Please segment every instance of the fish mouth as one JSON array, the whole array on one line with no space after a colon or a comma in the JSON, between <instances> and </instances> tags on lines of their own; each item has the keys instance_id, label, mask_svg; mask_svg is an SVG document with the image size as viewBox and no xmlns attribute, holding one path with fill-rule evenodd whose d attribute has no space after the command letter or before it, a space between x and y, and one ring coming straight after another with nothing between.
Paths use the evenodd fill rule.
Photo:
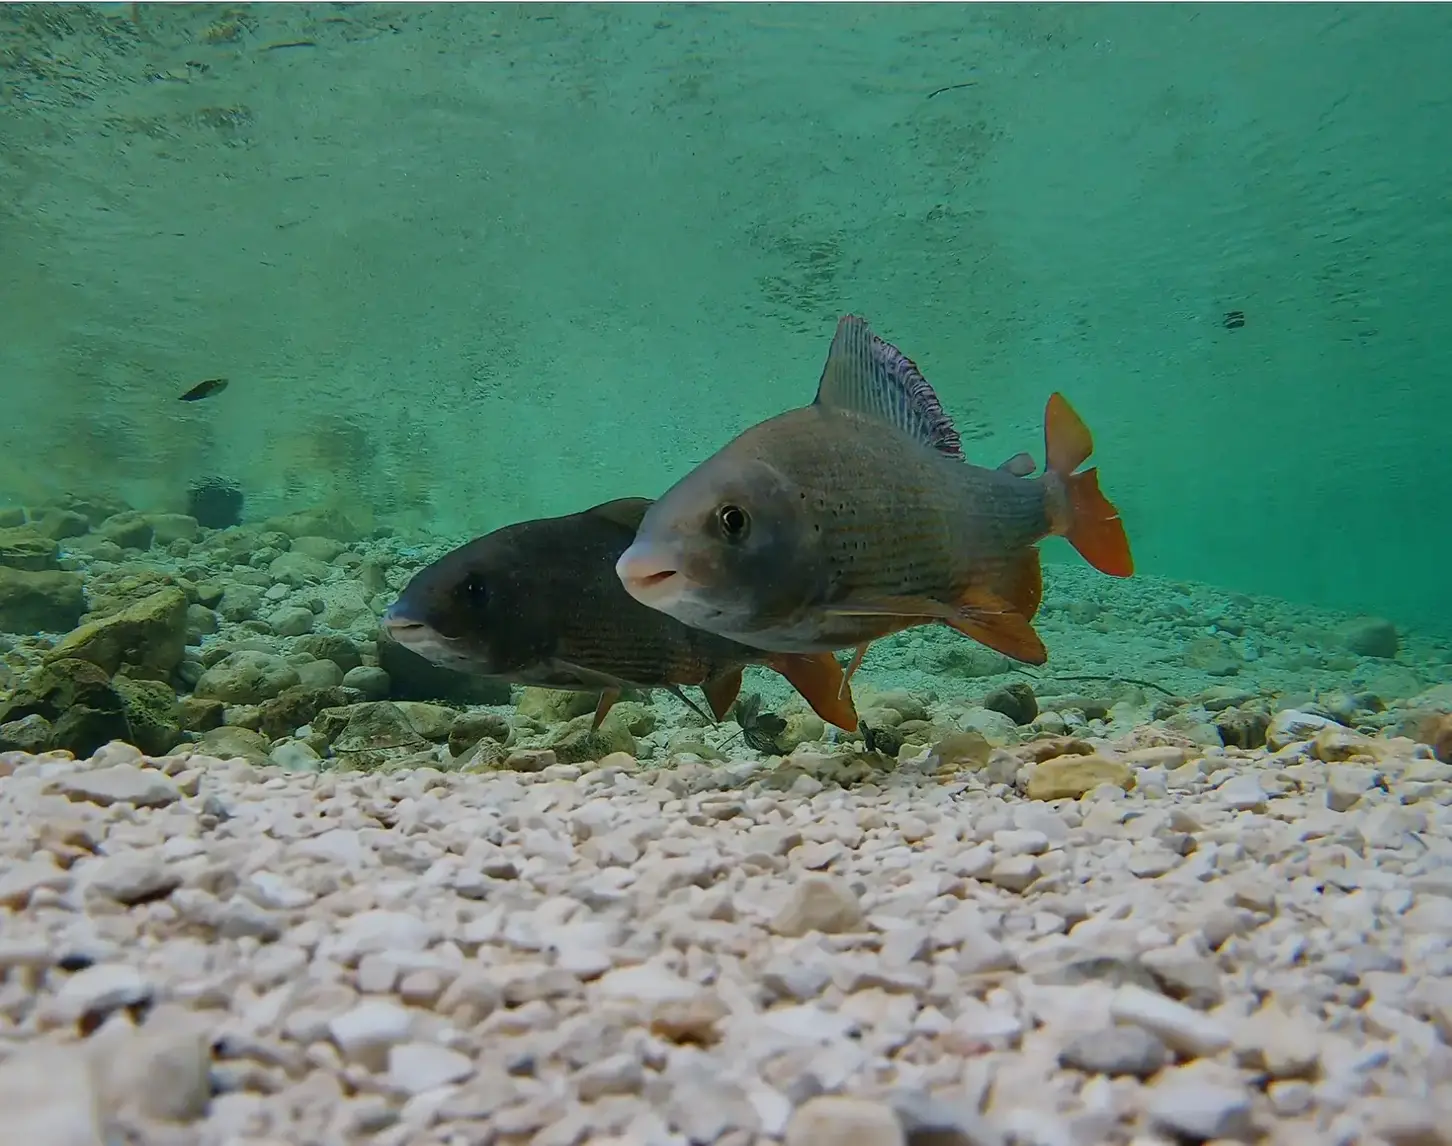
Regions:
<instances>
[{"instance_id":1,"label":"fish mouth","mask_svg":"<svg viewBox=\"0 0 1452 1146\"><path fill-rule=\"evenodd\" d=\"M685 590L685 579L667 554L645 547L630 546L616 562L616 572L626 591L642 604L661 609L678 599Z\"/></svg>"},{"instance_id":2,"label":"fish mouth","mask_svg":"<svg viewBox=\"0 0 1452 1146\"><path fill-rule=\"evenodd\" d=\"M389 611L381 620L382 627L394 642L437 666L474 674L486 673L488 666L477 657L460 650L458 640L446 637L429 625Z\"/></svg>"}]
</instances>

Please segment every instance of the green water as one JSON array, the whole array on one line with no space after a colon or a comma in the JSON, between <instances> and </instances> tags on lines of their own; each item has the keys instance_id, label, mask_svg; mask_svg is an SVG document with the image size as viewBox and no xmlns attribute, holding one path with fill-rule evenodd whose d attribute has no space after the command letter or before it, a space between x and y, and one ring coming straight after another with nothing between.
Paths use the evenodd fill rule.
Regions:
<instances>
[{"instance_id":1,"label":"green water","mask_svg":"<svg viewBox=\"0 0 1452 1146\"><path fill-rule=\"evenodd\" d=\"M105 5L5 6L0 37L0 504L37 507L77 494L147 510L185 510L188 483L215 474L241 485L249 521L321 504L415 540L461 539L523 517L567 512L616 495L655 494L746 425L810 398L837 316L857 311L919 362L983 463L1041 446L1043 401L1062 388L1093 428L1105 488L1121 507L1143 572L1445 629L1449 560L1452 265L1452 10L1440 5L620 5ZM198 380L222 376L230 387L202 403L176 400Z\"/></svg>"}]
</instances>

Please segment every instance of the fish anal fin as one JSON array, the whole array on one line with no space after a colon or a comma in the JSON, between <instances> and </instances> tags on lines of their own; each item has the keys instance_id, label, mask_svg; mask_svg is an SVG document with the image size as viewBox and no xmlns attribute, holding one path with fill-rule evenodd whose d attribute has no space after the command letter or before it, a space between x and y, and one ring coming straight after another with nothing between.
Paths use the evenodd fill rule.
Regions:
<instances>
[{"instance_id":1,"label":"fish anal fin","mask_svg":"<svg viewBox=\"0 0 1452 1146\"><path fill-rule=\"evenodd\" d=\"M1037 665L1047 662L1047 650L1028 619L1008 601L986 590L974 589L965 594L958 614L945 622L958 632L1017 661Z\"/></svg>"},{"instance_id":2,"label":"fish anal fin","mask_svg":"<svg viewBox=\"0 0 1452 1146\"><path fill-rule=\"evenodd\" d=\"M738 667L719 674L700 686L717 723L725 720L741 691L743 680L743 670Z\"/></svg>"},{"instance_id":3,"label":"fish anal fin","mask_svg":"<svg viewBox=\"0 0 1452 1146\"><path fill-rule=\"evenodd\" d=\"M831 653L809 654L793 654L782 653L773 655L764 663L784 677L822 719L848 732L857 731L858 721L849 683L845 678L840 664Z\"/></svg>"},{"instance_id":4,"label":"fish anal fin","mask_svg":"<svg viewBox=\"0 0 1452 1146\"><path fill-rule=\"evenodd\" d=\"M621 498L592 507L583 513L604 518L631 530L637 530L646 512L653 503L653 499L643 498Z\"/></svg>"},{"instance_id":5,"label":"fish anal fin","mask_svg":"<svg viewBox=\"0 0 1452 1146\"><path fill-rule=\"evenodd\" d=\"M1031 547L1006 563L1001 573L997 587L1004 600L1018 613L1031 622L1042 602L1043 584L1040 554L1037 547Z\"/></svg>"},{"instance_id":6,"label":"fish anal fin","mask_svg":"<svg viewBox=\"0 0 1452 1146\"><path fill-rule=\"evenodd\" d=\"M849 314L840 320L830 348L815 401L818 405L854 411L890 425L939 453L956 460L963 460L960 437L929 383L913 361L873 333L864 319Z\"/></svg>"},{"instance_id":7,"label":"fish anal fin","mask_svg":"<svg viewBox=\"0 0 1452 1146\"><path fill-rule=\"evenodd\" d=\"M608 688L601 692L597 705L591 727L592 731L598 731L612 707L619 699L622 694L621 690L616 688Z\"/></svg>"}]
</instances>

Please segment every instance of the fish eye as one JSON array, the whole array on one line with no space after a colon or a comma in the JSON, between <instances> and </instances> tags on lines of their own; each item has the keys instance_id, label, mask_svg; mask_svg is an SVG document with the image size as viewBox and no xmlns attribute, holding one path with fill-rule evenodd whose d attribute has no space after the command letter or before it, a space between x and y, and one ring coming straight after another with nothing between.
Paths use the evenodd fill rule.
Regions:
<instances>
[{"instance_id":1,"label":"fish eye","mask_svg":"<svg viewBox=\"0 0 1452 1146\"><path fill-rule=\"evenodd\" d=\"M750 517L742 507L728 503L718 508L715 515L718 526L725 538L732 541L742 541L750 531Z\"/></svg>"},{"instance_id":2,"label":"fish eye","mask_svg":"<svg viewBox=\"0 0 1452 1146\"><path fill-rule=\"evenodd\" d=\"M488 601L488 590L485 578L480 573L471 573L463 581L461 587L463 595L473 604L482 606Z\"/></svg>"}]
</instances>

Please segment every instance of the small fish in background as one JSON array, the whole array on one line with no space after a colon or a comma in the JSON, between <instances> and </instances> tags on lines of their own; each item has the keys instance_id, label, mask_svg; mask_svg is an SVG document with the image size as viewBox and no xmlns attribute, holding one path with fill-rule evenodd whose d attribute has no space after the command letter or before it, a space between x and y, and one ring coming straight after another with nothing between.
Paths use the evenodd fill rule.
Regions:
<instances>
[{"instance_id":1,"label":"small fish in background","mask_svg":"<svg viewBox=\"0 0 1452 1146\"><path fill-rule=\"evenodd\" d=\"M1096 469L1075 472L1093 451L1090 432L1060 393L1049 397L1045 417L1046 473L1032 479L1033 459L1021 453L994 470L966 462L957 432L916 364L873 333L863 319L847 315L838 325L814 402L749 428L675 484L646 512L637 535L615 568L633 598L680 621L762 649L803 652L856 648L849 679L871 641L903 629L939 621L1010 657L1032 665L1045 662L1048 653L1031 623L1043 595L1038 541L1049 535L1063 535L1097 570L1128 577L1134 566L1119 513L1099 490Z\"/></svg>"},{"instance_id":2,"label":"small fish in background","mask_svg":"<svg viewBox=\"0 0 1452 1146\"><path fill-rule=\"evenodd\" d=\"M200 382L180 396L180 400L191 402L198 401L215 396L227 388L229 383L227 378L212 378Z\"/></svg>"},{"instance_id":3,"label":"small fish in background","mask_svg":"<svg viewBox=\"0 0 1452 1146\"><path fill-rule=\"evenodd\" d=\"M685 625L630 598L614 572L615 562L634 536L650 500L635 498L609 502L575 514L513 524L457 548L415 575L382 619L387 635L437 665L521 684L601 694L593 725L597 728L625 688L666 688L699 713L680 688L699 685L716 720L723 720L740 693L744 665L764 665L783 675L823 719L850 731L857 728L857 717L842 669L832 654L777 654L751 648Z\"/></svg>"}]
</instances>

